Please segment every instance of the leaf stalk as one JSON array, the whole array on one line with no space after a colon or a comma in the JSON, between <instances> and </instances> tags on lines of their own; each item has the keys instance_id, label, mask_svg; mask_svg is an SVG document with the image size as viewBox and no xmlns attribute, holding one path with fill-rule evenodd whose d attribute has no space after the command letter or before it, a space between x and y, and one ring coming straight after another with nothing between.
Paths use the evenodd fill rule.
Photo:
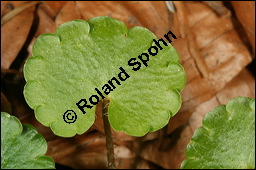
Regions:
<instances>
[{"instance_id":1,"label":"leaf stalk","mask_svg":"<svg viewBox=\"0 0 256 170\"><path fill-rule=\"evenodd\" d=\"M108 112L109 100L105 98L102 102L102 117L104 126L104 130L106 138L107 157L107 165L108 169L116 169L115 163L114 150L113 142L112 137L111 129L110 124L108 118Z\"/></svg>"}]
</instances>

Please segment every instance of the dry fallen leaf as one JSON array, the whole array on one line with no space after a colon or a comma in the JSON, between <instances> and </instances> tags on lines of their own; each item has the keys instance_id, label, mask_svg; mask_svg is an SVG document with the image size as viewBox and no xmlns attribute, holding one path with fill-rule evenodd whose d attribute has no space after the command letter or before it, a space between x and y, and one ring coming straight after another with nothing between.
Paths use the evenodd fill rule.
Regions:
<instances>
[{"instance_id":1,"label":"dry fallen leaf","mask_svg":"<svg viewBox=\"0 0 256 170\"><path fill-rule=\"evenodd\" d=\"M254 56L255 58L255 1L231 1L232 6L233 6L237 17L241 23L250 41L251 45L252 49L253 47Z\"/></svg>"},{"instance_id":2,"label":"dry fallen leaf","mask_svg":"<svg viewBox=\"0 0 256 170\"><path fill-rule=\"evenodd\" d=\"M1 27L1 68L8 69L16 58L18 54L25 42L29 33L34 17L34 13L35 7L33 6L29 8L18 14L2 26ZM1 1L1 5L4 6L13 5L14 9L27 3L26 1L20 1L22 2L17 1L9 2L4 1L6 2Z\"/></svg>"}]
</instances>

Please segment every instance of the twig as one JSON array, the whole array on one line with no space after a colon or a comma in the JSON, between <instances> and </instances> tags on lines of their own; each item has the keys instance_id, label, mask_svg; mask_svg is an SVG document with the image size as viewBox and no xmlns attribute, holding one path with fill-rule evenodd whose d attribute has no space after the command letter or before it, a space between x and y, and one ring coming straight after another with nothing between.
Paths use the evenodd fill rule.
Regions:
<instances>
[{"instance_id":1,"label":"twig","mask_svg":"<svg viewBox=\"0 0 256 170\"><path fill-rule=\"evenodd\" d=\"M105 98L102 103L102 117L104 126L104 130L106 138L107 157L108 163L107 161L107 165L108 169L116 169L115 163L114 150L112 137L111 128L108 119L108 111L109 101Z\"/></svg>"},{"instance_id":2,"label":"twig","mask_svg":"<svg viewBox=\"0 0 256 170\"><path fill-rule=\"evenodd\" d=\"M28 8L41 2L39 1L34 1L27 3L16 8L8 13L2 17L1 22L1 26L2 26L11 19L18 14Z\"/></svg>"}]
</instances>

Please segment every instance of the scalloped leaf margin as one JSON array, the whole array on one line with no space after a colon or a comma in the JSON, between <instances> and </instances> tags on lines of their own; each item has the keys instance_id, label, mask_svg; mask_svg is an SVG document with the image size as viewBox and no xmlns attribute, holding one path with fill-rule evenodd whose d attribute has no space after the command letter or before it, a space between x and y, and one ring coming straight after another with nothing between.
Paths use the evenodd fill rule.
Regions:
<instances>
[{"instance_id":1,"label":"scalloped leaf margin","mask_svg":"<svg viewBox=\"0 0 256 170\"><path fill-rule=\"evenodd\" d=\"M37 130L32 126L28 124L22 125L18 118L12 116L5 112L1 112L1 169L55 169L55 164L52 158L44 155L47 150L47 144L43 136L37 132Z\"/></svg>"},{"instance_id":2,"label":"scalloped leaf margin","mask_svg":"<svg viewBox=\"0 0 256 170\"><path fill-rule=\"evenodd\" d=\"M255 100L247 97L237 97L230 100L227 105L223 105L219 106L211 111L204 117L203 122L203 126L198 128L195 132L191 140L186 149L186 158L181 165L181 169L255 169Z\"/></svg>"}]
</instances>

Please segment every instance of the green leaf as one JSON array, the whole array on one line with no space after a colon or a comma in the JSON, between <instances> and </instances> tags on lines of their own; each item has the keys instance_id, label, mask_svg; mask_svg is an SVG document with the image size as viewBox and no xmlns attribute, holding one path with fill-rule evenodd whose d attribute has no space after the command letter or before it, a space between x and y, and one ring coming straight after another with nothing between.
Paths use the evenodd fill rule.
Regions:
<instances>
[{"instance_id":1,"label":"green leaf","mask_svg":"<svg viewBox=\"0 0 256 170\"><path fill-rule=\"evenodd\" d=\"M1 169L54 169L55 165L54 161L49 157L44 155L47 150L47 145L45 140L42 135L38 134L38 133L34 127L28 124L22 125L16 117L12 116L5 112L1 112Z\"/></svg>"},{"instance_id":2,"label":"green leaf","mask_svg":"<svg viewBox=\"0 0 256 170\"><path fill-rule=\"evenodd\" d=\"M82 20L76 20L65 23L58 28L55 34L43 34L36 41L33 47L33 56L28 59L24 67L24 73L27 83L24 89L24 95L26 100L30 107L34 109L36 117L43 125L50 126L54 133L60 136L71 137L76 134L82 134L91 127L94 122L96 105L90 103L88 99L93 95L97 95L101 99L100 95L96 92L95 87L110 101L108 116L111 126L117 131L124 131L128 134L135 136L144 136L147 132L155 131L165 126L171 117L175 115L181 106L181 100L180 91L184 88L186 79L184 69L179 63L179 57L175 49L168 42L168 46L161 45L163 49L158 48L158 53L154 56L150 55L147 68L137 57L143 53L148 53L148 49L154 44L153 39L157 39L155 35L147 29L142 27L134 27L128 30L124 23L118 20L108 17L97 17L91 19L87 22ZM76 105L81 99L85 99L92 108L84 108L85 114ZM63 118L64 113L68 110L73 110L69 118L77 118L75 122L71 123L66 123ZM131 58L135 58L141 65L140 69L135 71L139 64L134 66L129 66L128 62ZM110 86L109 82L114 76L117 80L111 81L115 87ZM106 96L108 84L112 91ZM98 101L93 97L92 102ZM124 72L121 74L120 66ZM117 75L120 74L122 81ZM143 59L147 58L143 55Z\"/></svg>"},{"instance_id":3,"label":"green leaf","mask_svg":"<svg viewBox=\"0 0 256 170\"><path fill-rule=\"evenodd\" d=\"M219 106L211 111L204 117L203 122L203 126L198 128L194 134L189 144L186 149L186 160L182 162L181 168L186 169L255 169L255 99L251 99L246 97L238 97L229 101L227 105L223 105Z\"/></svg>"}]
</instances>

